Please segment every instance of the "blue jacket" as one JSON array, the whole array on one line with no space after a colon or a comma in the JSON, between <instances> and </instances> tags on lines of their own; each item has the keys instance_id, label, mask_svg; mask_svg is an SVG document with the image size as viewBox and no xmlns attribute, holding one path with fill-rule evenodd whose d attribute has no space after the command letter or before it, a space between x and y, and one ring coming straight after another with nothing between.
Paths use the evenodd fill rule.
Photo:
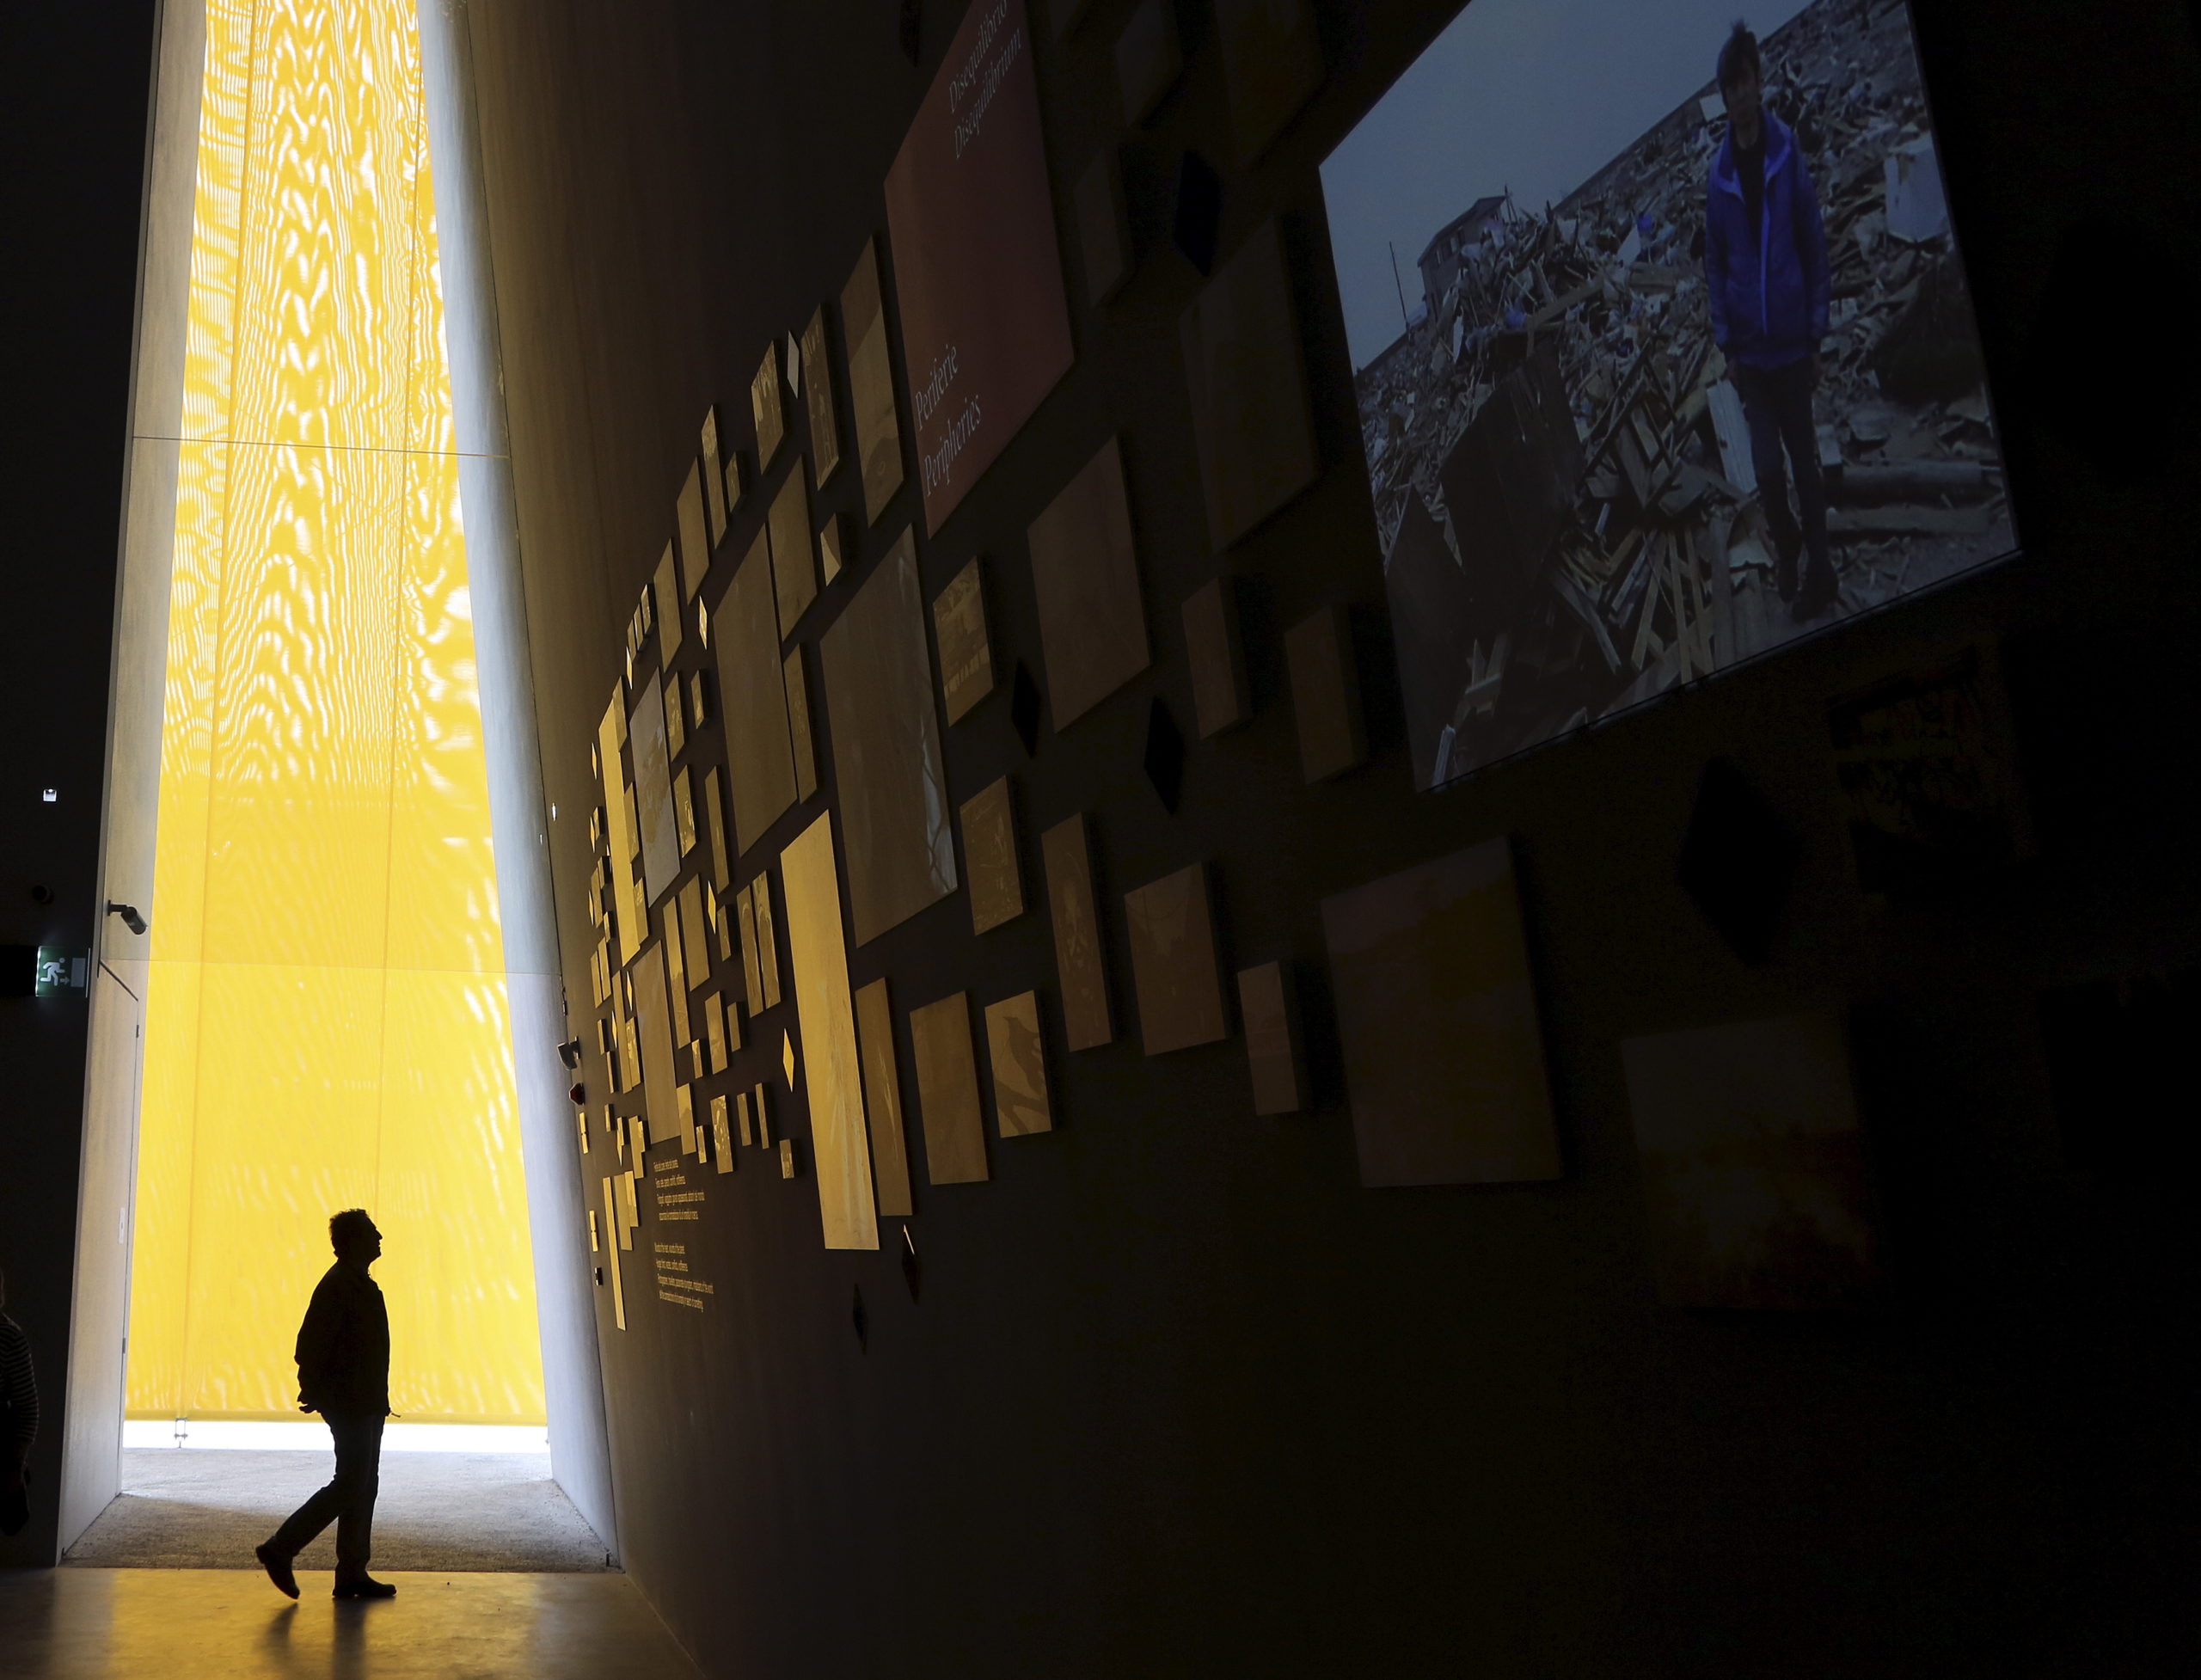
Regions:
<instances>
[{"instance_id":1,"label":"blue jacket","mask_svg":"<svg viewBox=\"0 0 2201 1680\"><path fill-rule=\"evenodd\" d=\"M1765 156L1765 187L1759 227L1750 225L1734 156L1732 129L1714 159L1707 179L1705 260L1709 310L1714 340L1731 360L1768 370L1791 365L1815 350L1829 331L1830 277L1824 228L1816 193L1793 132L1769 113L1762 116Z\"/></svg>"}]
</instances>

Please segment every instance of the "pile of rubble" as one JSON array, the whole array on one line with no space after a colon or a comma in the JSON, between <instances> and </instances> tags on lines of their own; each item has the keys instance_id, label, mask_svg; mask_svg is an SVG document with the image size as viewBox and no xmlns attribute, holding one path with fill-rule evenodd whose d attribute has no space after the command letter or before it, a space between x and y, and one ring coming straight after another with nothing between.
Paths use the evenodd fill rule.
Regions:
<instances>
[{"instance_id":1,"label":"pile of rubble","mask_svg":"<svg viewBox=\"0 0 2201 1680\"><path fill-rule=\"evenodd\" d=\"M1424 317L1358 376L1358 395L1418 764L1432 784L1763 650L1800 629L1777 598L1740 401L1710 335L1702 267L1705 177L1726 129L1720 99L1707 85L1558 205L1530 208L1507 199L1467 248ZM1824 220L1835 297L1816 405L1842 592L1836 613L1862 610L2008 547L2008 516L1961 268L1953 251L1904 0L1818 0L1764 42L1768 106L1798 132Z\"/></svg>"}]
</instances>

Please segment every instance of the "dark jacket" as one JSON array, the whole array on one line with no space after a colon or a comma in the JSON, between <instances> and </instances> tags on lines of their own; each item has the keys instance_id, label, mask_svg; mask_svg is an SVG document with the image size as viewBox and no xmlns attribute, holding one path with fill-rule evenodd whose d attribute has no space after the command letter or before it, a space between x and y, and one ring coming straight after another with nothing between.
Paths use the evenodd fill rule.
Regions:
<instances>
[{"instance_id":1,"label":"dark jacket","mask_svg":"<svg viewBox=\"0 0 2201 1680\"><path fill-rule=\"evenodd\" d=\"M365 1270L340 1261L330 1267L316 1289L297 1338L296 1349L301 1405L328 1416L382 1418L389 1413L388 1380L389 1340L386 1308L381 1291Z\"/></svg>"},{"instance_id":2,"label":"dark jacket","mask_svg":"<svg viewBox=\"0 0 2201 1680\"><path fill-rule=\"evenodd\" d=\"M1829 332L1830 278L1823 223L1816 194L1793 132L1769 113L1763 114L1765 180L1759 226L1751 227L1734 157L1732 128L1715 156L1708 174L1705 253L1709 312L1714 340L1731 360L1765 370L1786 366L1812 353Z\"/></svg>"}]
</instances>

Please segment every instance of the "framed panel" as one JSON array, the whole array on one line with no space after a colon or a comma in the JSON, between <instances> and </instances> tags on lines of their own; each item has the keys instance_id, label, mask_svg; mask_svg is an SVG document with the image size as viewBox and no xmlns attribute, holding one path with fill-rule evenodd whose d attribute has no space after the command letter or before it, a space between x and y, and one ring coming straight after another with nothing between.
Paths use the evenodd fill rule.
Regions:
<instances>
[{"instance_id":1,"label":"framed panel","mask_svg":"<svg viewBox=\"0 0 2201 1680\"><path fill-rule=\"evenodd\" d=\"M714 546L724 536L729 514L723 479L724 463L716 405L708 407L699 432L699 442L708 540Z\"/></svg>"},{"instance_id":2,"label":"framed panel","mask_svg":"<svg viewBox=\"0 0 2201 1680\"><path fill-rule=\"evenodd\" d=\"M1369 1186L1524 1181L1557 1178L1560 1164L1509 843L1499 838L1324 900L1322 909L1340 1033L1364 1185Z\"/></svg>"},{"instance_id":3,"label":"framed panel","mask_svg":"<svg viewBox=\"0 0 2201 1680\"><path fill-rule=\"evenodd\" d=\"M677 898L683 943L685 948L685 966L690 990L707 984L709 978L709 946L703 908L703 886L699 880L691 879L684 885Z\"/></svg>"},{"instance_id":4,"label":"framed panel","mask_svg":"<svg viewBox=\"0 0 2201 1680\"><path fill-rule=\"evenodd\" d=\"M684 598L691 600L700 589L711 561L711 541L707 530L702 470L692 461L676 505L676 531L678 543Z\"/></svg>"},{"instance_id":5,"label":"framed panel","mask_svg":"<svg viewBox=\"0 0 2201 1680\"><path fill-rule=\"evenodd\" d=\"M769 341L751 380L751 394L757 448L757 464L760 471L770 464L786 432L782 381L778 362L778 346L776 340Z\"/></svg>"},{"instance_id":6,"label":"framed panel","mask_svg":"<svg viewBox=\"0 0 2201 1680\"><path fill-rule=\"evenodd\" d=\"M825 635L821 647L838 796L843 811L855 940L860 946L946 896L958 886L935 696L912 537L906 530Z\"/></svg>"},{"instance_id":7,"label":"framed panel","mask_svg":"<svg viewBox=\"0 0 2201 1680\"><path fill-rule=\"evenodd\" d=\"M1204 740L1246 721L1251 717L1250 691L1243 659L1237 601L1232 579L1217 577L1185 600L1181 616L1193 691L1198 734Z\"/></svg>"},{"instance_id":8,"label":"framed panel","mask_svg":"<svg viewBox=\"0 0 2201 1680\"><path fill-rule=\"evenodd\" d=\"M1059 731L1148 665L1150 654L1119 440L1112 437L1031 526L1028 542L1054 724Z\"/></svg>"},{"instance_id":9,"label":"framed panel","mask_svg":"<svg viewBox=\"0 0 2201 1680\"><path fill-rule=\"evenodd\" d=\"M1022 914L1025 908L1010 785L1005 775L962 805L960 813L973 932L984 933Z\"/></svg>"},{"instance_id":10,"label":"framed panel","mask_svg":"<svg viewBox=\"0 0 2201 1680\"><path fill-rule=\"evenodd\" d=\"M1079 812L1049 829L1040 838L1068 1048L1073 1052L1102 1045L1113 1041L1113 1021L1084 816Z\"/></svg>"},{"instance_id":11,"label":"framed panel","mask_svg":"<svg viewBox=\"0 0 2201 1680\"><path fill-rule=\"evenodd\" d=\"M673 780L672 800L676 836L680 855L684 857L696 848L697 835L690 771L684 767Z\"/></svg>"},{"instance_id":12,"label":"framed panel","mask_svg":"<svg viewBox=\"0 0 2201 1680\"><path fill-rule=\"evenodd\" d=\"M662 697L658 678L653 673L643 686L630 720L630 738L645 883L649 903L654 904L667 891L678 871L681 854L672 807L669 753Z\"/></svg>"},{"instance_id":13,"label":"framed panel","mask_svg":"<svg viewBox=\"0 0 2201 1680\"><path fill-rule=\"evenodd\" d=\"M730 863L727 853L720 775L717 767L707 769L703 782L704 824L710 841L713 884L723 892L730 880Z\"/></svg>"},{"instance_id":14,"label":"framed panel","mask_svg":"<svg viewBox=\"0 0 2201 1680\"><path fill-rule=\"evenodd\" d=\"M1219 269L1182 316L1180 328L1212 549L1220 553L1311 485L1319 472L1300 332L1292 303L1291 279L1278 226L1273 220L1263 224Z\"/></svg>"},{"instance_id":15,"label":"framed panel","mask_svg":"<svg viewBox=\"0 0 2201 1680\"><path fill-rule=\"evenodd\" d=\"M776 1008L782 1001L781 967L776 929L769 872L759 875L752 884L750 895L754 911L758 971L762 988L760 1009Z\"/></svg>"},{"instance_id":16,"label":"framed panel","mask_svg":"<svg viewBox=\"0 0 2201 1680\"><path fill-rule=\"evenodd\" d=\"M990 6L967 9L886 175L885 193L896 266L898 305L912 391L925 529L935 534L1070 366L1073 356L1034 71L1022 0L1001 0ZM984 84L983 121L973 120L971 97Z\"/></svg>"},{"instance_id":17,"label":"framed panel","mask_svg":"<svg viewBox=\"0 0 2201 1680\"><path fill-rule=\"evenodd\" d=\"M660 664L667 669L682 644L681 604L674 544L668 540L654 573L651 591L655 599L655 621L660 637Z\"/></svg>"},{"instance_id":18,"label":"framed panel","mask_svg":"<svg viewBox=\"0 0 2201 1680\"><path fill-rule=\"evenodd\" d=\"M879 1246L870 1153L864 1113L862 1070L849 980L830 812L822 814L782 853L782 880L786 899L787 932L798 1018L803 1036L803 1069L811 1127L811 1147L826 1248L874 1249Z\"/></svg>"},{"instance_id":19,"label":"framed panel","mask_svg":"<svg viewBox=\"0 0 2201 1680\"><path fill-rule=\"evenodd\" d=\"M622 969L639 946L641 929L632 924L628 911L636 896L631 861L638 842L628 825L628 806L621 746L628 733L627 716L616 690L598 731L598 754L604 782L604 809L613 897L610 917L612 964Z\"/></svg>"},{"instance_id":20,"label":"framed panel","mask_svg":"<svg viewBox=\"0 0 2201 1680\"><path fill-rule=\"evenodd\" d=\"M929 1180L934 1185L985 1181L990 1176L966 994L959 992L913 1011L910 1018Z\"/></svg>"},{"instance_id":21,"label":"framed panel","mask_svg":"<svg viewBox=\"0 0 2201 1680\"><path fill-rule=\"evenodd\" d=\"M812 530L808 483L801 462L798 458L770 506L768 521L779 634L782 641L792 637L798 620L816 598L818 588L815 543Z\"/></svg>"},{"instance_id":22,"label":"framed panel","mask_svg":"<svg viewBox=\"0 0 2201 1680\"><path fill-rule=\"evenodd\" d=\"M873 1155L874 1180L879 1213L888 1216L909 1216L914 1212L887 978L881 977L858 990L855 999L860 1052L862 1058L866 1113Z\"/></svg>"},{"instance_id":23,"label":"framed panel","mask_svg":"<svg viewBox=\"0 0 2201 1680\"><path fill-rule=\"evenodd\" d=\"M662 942L653 943L643 952L634 966L635 1019L645 1113L650 1143L670 1141L679 1136L675 1092L678 1085L674 1069L672 1027L669 1014L665 947Z\"/></svg>"},{"instance_id":24,"label":"framed panel","mask_svg":"<svg viewBox=\"0 0 2201 1680\"><path fill-rule=\"evenodd\" d=\"M1052 1130L1037 995L1027 991L989 1005L984 1013L998 1131L1002 1137L1033 1135Z\"/></svg>"},{"instance_id":25,"label":"framed panel","mask_svg":"<svg viewBox=\"0 0 2201 1680\"><path fill-rule=\"evenodd\" d=\"M1206 865L1195 863L1127 894L1125 901L1143 1052L1150 1056L1222 1039L1228 1032L1214 934Z\"/></svg>"},{"instance_id":26,"label":"framed panel","mask_svg":"<svg viewBox=\"0 0 2201 1680\"><path fill-rule=\"evenodd\" d=\"M823 306L815 310L801 340L801 359L812 464L818 483L822 487L831 479L841 460L841 445L831 363L829 330Z\"/></svg>"},{"instance_id":27,"label":"framed panel","mask_svg":"<svg viewBox=\"0 0 2201 1680\"><path fill-rule=\"evenodd\" d=\"M783 667L797 801L807 800L818 792L817 765L810 714L809 694L802 645L798 643L788 650Z\"/></svg>"},{"instance_id":28,"label":"framed panel","mask_svg":"<svg viewBox=\"0 0 2201 1680\"><path fill-rule=\"evenodd\" d=\"M1359 682L1346 613L1334 604L1318 610L1286 632L1285 647L1304 780L1311 785L1344 773L1365 761L1366 748Z\"/></svg>"},{"instance_id":29,"label":"framed panel","mask_svg":"<svg viewBox=\"0 0 2201 1680\"><path fill-rule=\"evenodd\" d=\"M764 1006L762 975L759 961L753 900L750 887L745 885L735 893L746 1003L751 1015L761 1012Z\"/></svg>"},{"instance_id":30,"label":"framed panel","mask_svg":"<svg viewBox=\"0 0 2201 1680\"><path fill-rule=\"evenodd\" d=\"M720 703L731 781L737 858L752 847L773 822L795 802L795 786L769 555L761 532L737 571L715 616L713 640L718 652Z\"/></svg>"},{"instance_id":31,"label":"framed panel","mask_svg":"<svg viewBox=\"0 0 2201 1680\"><path fill-rule=\"evenodd\" d=\"M1306 1105L1306 1088L1292 971L1289 962L1272 961L1240 971L1237 977L1242 1018L1245 1030L1255 1114L1296 1113Z\"/></svg>"},{"instance_id":32,"label":"framed panel","mask_svg":"<svg viewBox=\"0 0 2201 1680\"><path fill-rule=\"evenodd\" d=\"M1217 32L1221 49L1234 154L1239 169L1250 167L1320 86L1327 72L1309 0L1215 0Z\"/></svg>"},{"instance_id":33,"label":"framed panel","mask_svg":"<svg viewBox=\"0 0 2201 1680\"><path fill-rule=\"evenodd\" d=\"M874 241L868 241L842 296L842 317L849 358L852 427L861 470L866 523L876 524L904 477L892 360L880 286L881 254Z\"/></svg>"},{"instance_id":34,"label":"framed panel","mask_svg":"<svg viewBox=\"0 0 2201 1680\"><path fill-rule=\"evenodd\" d=\"M1855 1309L1876 1304L1888 1283L1842 1022L1836 1013L1822 1011L1634 1039L1622 1044L1659 1298L1667 1304L1695 1308L1763 1309Z\"/></svg>"},{"instance_id":35,"label":"framed panel","mask_svg":"<svg viewBox=\"0 0 2201 1680\"><path fill-rule=\"evenodd\" d=\"M974 556L933 602L933 616L940 662L941 690L947 724L955 724L994 689L995 677L984 596L981 561Z\"/></svg>"}]
</instances>

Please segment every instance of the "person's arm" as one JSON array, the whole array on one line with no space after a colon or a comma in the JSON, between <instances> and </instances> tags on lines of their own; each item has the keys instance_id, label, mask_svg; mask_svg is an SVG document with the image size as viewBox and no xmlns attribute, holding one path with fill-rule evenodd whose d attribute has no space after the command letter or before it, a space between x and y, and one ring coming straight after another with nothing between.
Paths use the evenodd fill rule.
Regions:
<instances>
[{"instance_id":1,"label":"person's arm","mask_svg":"<svg viewBox=\"0 0 2201 1680\"><path fill-rule=\"evenodd\" d=\"M1705 210L1705 246L1704 262L1709 316L1714 343L1725 353L1728 340L1728 325L1725 310L1727 250L1714 196L1718 189L1707 181Z\"/></svg>"},{"instance_id":2,"label":"person's arm","mask_svg":"<svg viewBox=\"0 0 2201 1680\"><path fill-rule=\"evenodd\" d=\"M331 1366L344 1334L344 1304L330 1278L325 1277L315 1291L297 1339L296 1358L299 1372L299 1401L302 1410L319 1410L320 1391L331 1374Z\"/></svg>"},{"instance_id":3,"label":"person's arm","mask_svg":"<svg viewBox=\"0 0 2201 1680\"><path fill-rule=\"evenodd\" d=\"M1805 283L1812 353L1815 359L1830 327L1830 267L1822 214L1814 186L1799 142L1792 144L1790 166L1795 174L1792 187L1799 255Z\"/></svg>"},{"instance_id":4,"label":"person's arm","mask_svg":"<svg viewBox=\"0 0 2201 1680\"><path fill-rule=\"evenodd\" d=\"M18 1327L10 1325L6 1332L0 1332L0 1399L3 1399L15 1429L7 1468L10 1480L21 1477L36 1438L40 1415L35 1375L28 1338Z\"/></svg>"}]
</instances>

